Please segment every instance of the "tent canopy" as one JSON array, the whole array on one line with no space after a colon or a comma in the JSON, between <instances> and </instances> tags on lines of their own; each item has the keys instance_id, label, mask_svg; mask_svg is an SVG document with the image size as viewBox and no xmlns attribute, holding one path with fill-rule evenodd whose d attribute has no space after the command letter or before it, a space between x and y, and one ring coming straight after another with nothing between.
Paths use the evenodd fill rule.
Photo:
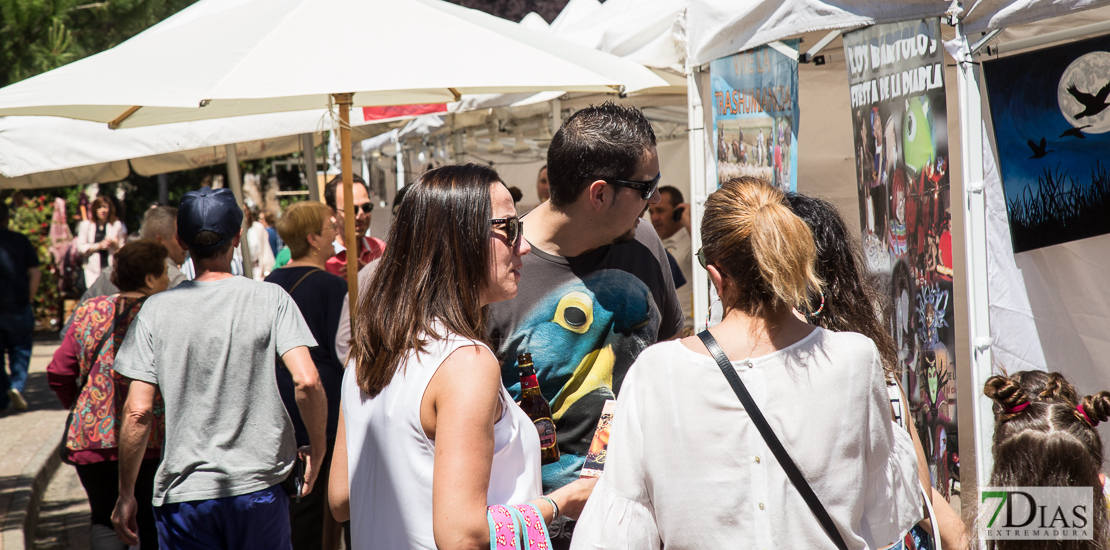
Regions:
<instances>
[{"instance_id":1,"label":"tent canopy","mask_svg":"<svg viewBox=\"0 0 1110 550\"><path fill-rule=\"evenodd\" d=\"M702 65L718 58L807 32L848 28L942 16L949 14L957 15L967 35L1033 22L1110 3L1106 0L975 0L961 4L958 0L901 0L894 2L878 2L867 0L828 1L821 0L690 0L687 15L687 55L692 66Z\"/></svg>"},{"instance_id":2,"label":"tent canopy","mask_svg":"<svg viewBox=\"0 0 1110 550\"><path fill-rule=\"evenodd\" d=\"M127 127L254 114L328 108L334 93L352 92L355 106L450 102L465 94L547 90L609 92L668 84L642 66L547 35L530 31L490 15L437 0L243 0L235 6L202 16L174 18L112 49L0 90L0 115L49 115L115 123ZM306 47L328 55L314 55L298 78L289 77L290 61L306 58ZM214 0L203 0L187 10L205 11ZM366 21L375 21L375 33L365 33ZM436 40L412 40L412 36L435 36ZM380 55L382 51L400 52L395 55Z\"/></svg>"}]
</instances>

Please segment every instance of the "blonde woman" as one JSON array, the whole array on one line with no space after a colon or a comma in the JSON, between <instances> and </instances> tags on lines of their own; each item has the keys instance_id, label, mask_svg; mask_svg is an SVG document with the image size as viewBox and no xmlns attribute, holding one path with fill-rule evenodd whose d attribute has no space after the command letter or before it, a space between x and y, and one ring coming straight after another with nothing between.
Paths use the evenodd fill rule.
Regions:
<instances>
[{"instance_id":1,"label":"blonde woman","mask_svg":"<svg viewBox=\"0 0 1110 550\"><path fill-rule=\"evenodd\" d=\"M326 427L327 449L316 487L327 488L332 451L336 437L344 358L335 356L335 340L341 311L347 292L347 282L325 270L325 262L335 254L331 244L337 233L336 223L330 208L320 202L304 201L287 208L276 228L290 250L293 261L269 274L265 280L283 287L296 303L318 346L309 350L326 394L328 415ZM318 490L289 505L293 550L320 548L323 541L327 501L325 490ZM278 388L293 424L298 447L309 445L309 436L296 404L294 381L290 372L279 365L277 371Z\"/></svg>"},{"instance_id":2,"label":"blonde woman","mask_svg":"<svg viewBox=\"0 0 1110 550\"><path fill-rule=\"evenodd\" d=\"M701 228L705 247L698 253L724 305L724 321L709 330L786 450L819 499L847 549L888 546L922 517L914 448L909 433L893 427L880 354L870 339L852 332L834 332L812 326L792 314L793 307L808 311L809 296L821 286L814 269L815 248L809 227L786 207L782 193L761 179L743 177L729 181L708 198ZM831 533L826 533L782 468L700 337L694 336L649 347L640 355L625 379L615 412L604 473L576 528L571 548L734 548L835 548Z\"/></svg>"}]
</instances>

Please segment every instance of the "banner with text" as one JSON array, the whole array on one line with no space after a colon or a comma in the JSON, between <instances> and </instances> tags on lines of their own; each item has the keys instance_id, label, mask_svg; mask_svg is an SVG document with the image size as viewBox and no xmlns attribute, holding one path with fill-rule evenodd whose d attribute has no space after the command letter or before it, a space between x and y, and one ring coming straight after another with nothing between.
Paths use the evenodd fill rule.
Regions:
<instances>
[{"instance_id":1,"label":"banner with text","mask_svg":"<svg viewBox=\"0 0 1110 550\"><path fill-rule=\"evenodd\" d=\"M950 225L949 162L943 50L939 19L875 25L842 36L849 74L863 252L869 269L879 280L891 299L885 315L896 344L903 385L928 460L932 482L949 499L959 494L956 405L952 238Z\"/></svg>"},{"instance_id":2,"label":"banner with text","mask_svg":"<svg viewBox=\"0 0 1110 550\"><path fill-rule=\"evenodd\" d=\"M715 147L718 185L733 178L746 175L759 177L786 191L796 191L798 114L798 54L788 55L775 48L764 46L712 61L710 67L713 102L713 134ZM782 40L786 50L797 50L799 40Z\"/></svg>"}]
</instances>

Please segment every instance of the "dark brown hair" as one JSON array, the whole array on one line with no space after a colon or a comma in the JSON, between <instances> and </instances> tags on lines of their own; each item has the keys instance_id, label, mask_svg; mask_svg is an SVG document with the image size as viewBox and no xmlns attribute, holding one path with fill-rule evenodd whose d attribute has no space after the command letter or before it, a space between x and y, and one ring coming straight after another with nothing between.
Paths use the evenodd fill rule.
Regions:
<instances>
[{"instance_id":1,"label":"dark brown hair","mask_svg":"<svg viewBox=\"0 0 1110 550\"><path fill-rule=\"evenodd\" d=\"M606 102L597 106L591 106L576 112L567 119L552 139L548 152L548 179L551 204L555 206L566 206L575 202L590 182L597 178L628 179L632 176L644 155L656 145L656 137L650 123L639 109Z\"/></svg>"},{"instance_id":2,"label":"dark brown hair","mask_svg":"<svg viewBox=\"0 0 1110 550\"><path fill-rule=\"evenodd\" d=\"M751 316L766 320L784 307L793 306L804 310L810 291L820 288L821 282L814 269L816 254L812 234L809 228L786 204L782 192L760 179L746 176L729 180L707 198L701 227L704 255L708 263L715 265L732 284L722 299L725 310L738 309Z\"/></svg>"},{"instance_id":3,"label":"dark brown hair","mask_svg":"<svg viewBox=\"0 0 1110 550\"><path fill-rule=\"evenodd\" d=\"M898 380L901 371L893 339L889 331L883 324L879 313L887 298L872 286L864 270L861 249L834 205L824 200L797 193L785 193L790 207L807 225L812 233L817 255L816 265L817 273L823 282L824 305L819 315L810 315L821 307L821 296L811 296L809 307L804 310L810 323L829 330L841 332L848 331L860 333L872 339L877 346L888 381Z\"/></svg>"},{"instance_id":4,"label":"dark brown hair","mask_svg":"<svg viewBox=\"0 0 1110 550\"><path fill-rule=\"evenodd\" d=\"M356 377L359 387L373 397L391 382L410 350L423 351L429 342L451 333L474 340L486 341L486 307L480 306L480 293L488 285L490 254L491 185L501 179L492 168L472 164L439 167L426 172L411 185L393 220L385 252L364 296L360 300L352 331L351 356L356 362Z\"/></svg>"},{"instance_id":5,"label":"dark brown hair","mask_svg":"<svg viewBox=\"0 0 1110 550\"><path fill-rule=\"evenodd\" d=\"M108 207L109 211L108 218L105 223L113 223L117 220L117 216L115 206L112 200L102 195L95 198L90 207L91 220L94 224L99 223L96 212L103 205Z\"/></svg>"},{"instance_id":6,"label":"dark brown hair","mask_svg":"<svg viewBox=\"0 0 1110 550\"><path fill-rule=\"evenodd\" d=\"M168 251L163 245L152 240L137 240L123 246L114 256L115 262L110 277L110 282L122 292L133 292L138 291L146 287L146 275L152 275L159 277L167 270L166 260L168 256Z\"/></svg>"},{"instance_id":7,"label":"dark brown hair","mask_svg":"<svg viewBox=\"0 0 1110 550\"><path fill-rule=\"evenodd\" d=\"M1107 512L1099 474L1103 459L1102 444L1095 425L1110 418L1110 392L1105 391L1082 399L1084 417L1071 399L1077 394L1074 387L1061 374L1025 371L1009 376L993 376L985 382L983 393L995 402L995 428L993 444L994 466L989 485L999 487L1091 487L1093 499L1092 523L1095 537L1091 540L1072 540L1054 541L1051 547L1065 549L1084 549L1105 548L1108 538ZM1044 541L1014 540L988 540L988 548L1003 550L1047 547Z\"/></svg>"}]
</instances>

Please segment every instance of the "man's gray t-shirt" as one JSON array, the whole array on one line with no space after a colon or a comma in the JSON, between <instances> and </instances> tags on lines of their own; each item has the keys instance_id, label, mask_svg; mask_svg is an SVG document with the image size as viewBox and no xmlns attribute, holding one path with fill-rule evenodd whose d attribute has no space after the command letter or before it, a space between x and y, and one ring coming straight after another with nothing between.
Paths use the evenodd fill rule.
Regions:
<instances>
[{"instance_id":1,"label":"man's gray t-shirt","mask_svg":"<svg viewBox=\"0 0 1110 550\"><path fill-rule=\"evenodd\" d=\"M489 334L501 365L504 384L515 398L521 397L516 355L531 352L542 394L550 402L562 459L543 468L544 490L549 491L577 479L606 400L615 398L626 372L642 350L660 340L670 339L681 331L684 320L663 244L650 224L640 222L632 240L607 245L572 258L548 254L535 248L524 258L516 298L491 304L488 322Z\"/></svg>"},{"instance_id":2,"label":"man's gray t-shirt","mask_svg":"<svg viewBox=\"0 0 1110 550\"><path fill-rule=\"evenodd\" d=\"M115 360L114 369L123 376L157 385L165 403L166 432L162 463L155 478L154 506L248 494L282 482L293 466L296 450L293 428L278 391L275 375L275 358L298 346L316 347L316 343L295 302L281 287L236 276L212 282L189 281L149 298L131 326Z\"/></svg>"}]
</instances>

